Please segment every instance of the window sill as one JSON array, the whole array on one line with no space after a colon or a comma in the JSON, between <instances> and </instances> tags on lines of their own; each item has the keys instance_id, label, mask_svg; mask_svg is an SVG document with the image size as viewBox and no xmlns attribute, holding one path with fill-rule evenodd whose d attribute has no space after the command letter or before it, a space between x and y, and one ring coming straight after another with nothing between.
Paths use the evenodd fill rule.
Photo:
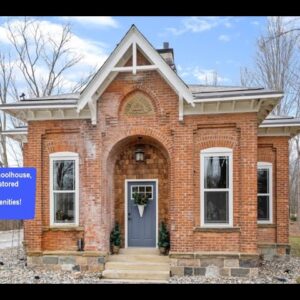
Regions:
<instances>
[{"instance_id":1,"label":"window sill","mask_svg":"<svg viewBox=\"0 0 300 300\"><path fill-rule=\"evenodd\" d=\"M258 223L257 226L259 228L276 228L276 225L274 224L270 224Z\"/></svg>"},{"instance_id":2,"label":"window sill","mask_svg":"<svg viewBox=\"0 0 300 300\"><path fill-rule=\"evenodd\" d=\"M45 227L43 228L43 232L52 231L84 231L84 227L76 226L72 226L66 227L68 226L64 227L55 226L51 227Z\"/></svg>"},{"instance_id":3,"label":"window sill","mask_svg":"<svg viewBox=\"0 0 300 300\"><path fill-rule=\"evenodd\" d=\"M240 232L240 227L227 227L219 228L203 227L195 227L193 231L196 232Z\"/></svg>"}]
</instances>

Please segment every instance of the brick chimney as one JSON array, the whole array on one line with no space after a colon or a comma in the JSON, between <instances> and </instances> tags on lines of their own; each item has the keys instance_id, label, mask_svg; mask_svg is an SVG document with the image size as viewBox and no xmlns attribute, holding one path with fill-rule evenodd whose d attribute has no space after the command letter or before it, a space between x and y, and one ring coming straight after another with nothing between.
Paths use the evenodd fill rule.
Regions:
<instances>
[{"instance_id":1,"label":"brick chimney","mask_svg":"<svg viewBox=\"0 0 300 300\"><path fill-rule=\"evenodd\" d=\"M173 48L170 48L168 42L164 42L163 45L163 49L157 49L158 52L172 69L176 72L176 67L174 63L174 55Z\"/></svg>"}]
</instances>

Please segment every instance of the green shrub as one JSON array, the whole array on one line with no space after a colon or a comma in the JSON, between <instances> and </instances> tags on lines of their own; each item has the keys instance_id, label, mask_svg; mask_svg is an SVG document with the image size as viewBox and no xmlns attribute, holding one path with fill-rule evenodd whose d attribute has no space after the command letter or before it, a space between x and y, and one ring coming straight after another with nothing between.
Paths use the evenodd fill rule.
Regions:
<instances>
[{"instance_id":1,"label":"green shrub","mask_svg":"<svg viewBox=\"0 0 300 300\"><path fill-rule=\"evenodd\" d=\"M290 220L293 221L297 221L297 216L296 215L292 215L291 217L290 215Z\"/></svg>"},{"instance_id":2,"label":"green shrub","mask_svg":"<svg viewBox=\"0 0 300 300\"><path fill-rule=\"evenodd\" d=\"M145 194L139 193L135 193L133 194L134 202L135 204L140 205L146 205L148 202L148 198Z\"/></svg>"},{"instance_id":3,"label":"green shrub","mask_svg":"<svg viewBox=\"0 0 300 300\"><path fill-rule=\"evenodd\" d=\"M111 246L115 245L116 246L120 246L121 242L121 240L120 227L118 223L115 223L115 225L112 231L111 230L110 239Z\"/></svg>"},{"instance_id":4,"label":"green shrub","mask_svg":"<svg viewBox=\"0 0 300 300\"><path fill-rule=\"evenodd\" d=\"M168 249L170 248L170 236L165 223L163 222L161 222L159 230L158 246L163 248Z\"/></svg>"}]
</instances>

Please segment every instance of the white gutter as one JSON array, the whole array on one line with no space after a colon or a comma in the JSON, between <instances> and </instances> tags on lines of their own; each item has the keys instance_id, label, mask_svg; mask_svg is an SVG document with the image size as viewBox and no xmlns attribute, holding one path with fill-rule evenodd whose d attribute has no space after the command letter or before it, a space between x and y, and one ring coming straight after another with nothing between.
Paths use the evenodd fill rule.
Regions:
<instances>
[{"instance_id":1,"label":"white gutter","mask_svg":"<svg viewBox=\"0 0 300 300\"><path fill-rule=\"evenodd\" d=\"M33 105L7 106L0 106L0 110L16 110L31 109L29 110L36 109L51 109L68 108L77 108L77 105L72 103L73 104L69 104L69 106L66 102L66 104L48 105Z\"/></svg>"},{"instance_id":2,"label":"white gutter","mask_svg":"<svg viewBox=\"0 0 300 300\"><path fill-rule=\"evenodd\" d=\"M260 128L273 127L300 127L300 123L296 124L297 123L287 123L285 124L263 124L259 126Z\"/></svg>"},{"instance_id":3,"label":"white gutter","mask_svg":"<svg viewBox=\"0 0 300 300\"><path fill-rule=\"evenodd\" d=\"M203 99L194 99L194 103L203 103L220 101L221 102L237 100L247 100L260 99L275 98L279 98L283 97L284 94L280 93L281 94L276 94L258 95L240 96L235 96L219 97Z\"/></svg>"}]
</instances>

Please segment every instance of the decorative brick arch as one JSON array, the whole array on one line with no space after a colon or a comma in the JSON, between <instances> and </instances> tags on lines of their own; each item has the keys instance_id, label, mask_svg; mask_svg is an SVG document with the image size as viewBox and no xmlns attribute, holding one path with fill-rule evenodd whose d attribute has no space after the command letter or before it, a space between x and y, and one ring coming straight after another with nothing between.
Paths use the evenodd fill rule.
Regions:
<instances>
[{"instance_id":1,"label":"decorative brick arch","mask_svg":"<svg viewBox=\"0 0 300 300\"><path fill-rule=\"evenodd\" d=\"M109 144L105 149L103 155L106 161L108 159L110 154L123 142L126 142L127 139L131 137L141 136L150 138L154 141L160 146L165 149L168 155L169 159L171 158L172 150L172 142L170 138L165 134L158 130L152 129L154 128L142 127L135 127L130 129L124 130L122 131L118 129L109 139Z\"/></svg>"},{"instance_id":2,"label":"decorative brick arch","mask_svg":"<svg viewBox=\"0 0 300 300\"><path fill-rule=\"evenodd\" d=\"M234 149L238 146L238 140L236 137L226 136L219 136L203 135L202 137L201 135L201 140L199 142L200 149L204 149L214 147L224 147Z\"/></svg>"},{"instance_id":3,"label":"decorative brick arch","mask_svg":"<svg viewBox=\"0 0 300 300\"><path fill-rule=\"evenodd\" d=\"M152 107L153 106L155 114L160 115L163 113L163 112L159 98L154 92L142 84L137 85L139 84L133 86L131 90L129 90L121 100L120 103L118 111L118 115L120 116L124 110L124 108L127 102L134 94L140 92L138 93L144 94L146 99L151 102Z\"/></svg>"}]
</instances>

